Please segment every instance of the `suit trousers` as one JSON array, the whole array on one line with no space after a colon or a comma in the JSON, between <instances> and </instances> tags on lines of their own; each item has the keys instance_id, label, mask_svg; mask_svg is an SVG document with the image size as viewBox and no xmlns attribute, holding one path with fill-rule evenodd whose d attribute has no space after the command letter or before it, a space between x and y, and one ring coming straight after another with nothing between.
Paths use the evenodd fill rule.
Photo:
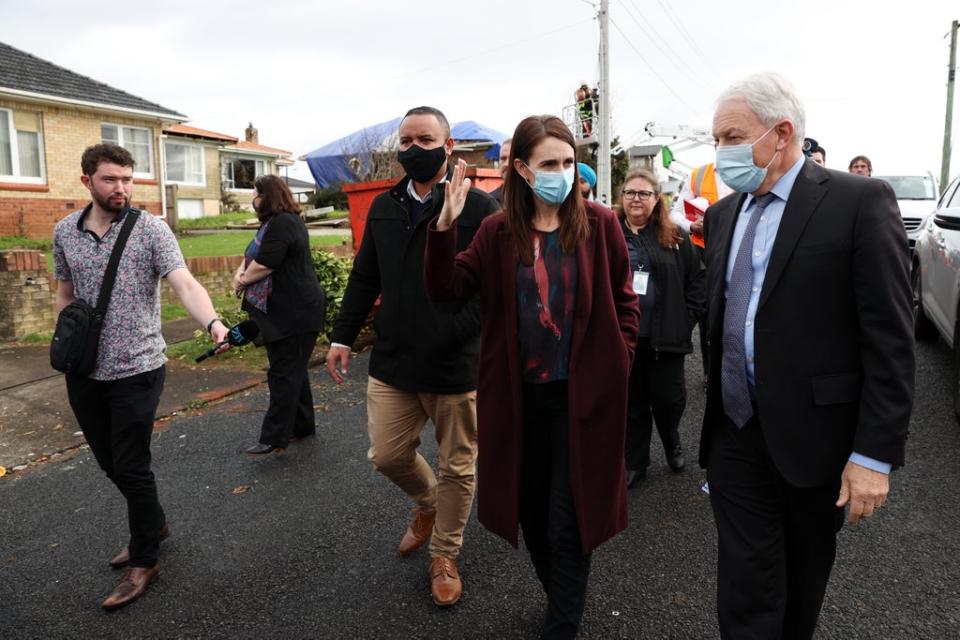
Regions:
<instances>
[{"instance_id":1,"label":"suit trousers","mask_svg":"<svg viewBox=\"0 0 960 640\"><path fill-rule=\"evenodd\" d=\"M800 488L789 485L779 473L769 455L761 425L756 414L740 430L725 416L712 429L707 474L718 536L717 607L722 640L810 640L813 636L836 553L836 535L843 523L844 510L835 506L841 478L826 486Z\"/></svg>"},{"instance_id":2,"label":"suit trousers","mask_svg":"<svg viewBox=\"0 0 960 640\"><path fill-rule=\"evenodd\" d=\"M541 638L546 639L566 639L576 637L584 609L591 559L591 554L583 554L570 478L569 416L567 384L566 380L539 384L524 384L524 421L523 466L520 521L524 539L537 575L547 595L548 607Z\"/></svg>"},{"instance_id":3,"label":"suit trousers","mask_svg":"<svg viewBox=\"0 0 960 640\"><path fill-rule=\"evenodd\" d=\"M686 393L684 373L685 354L679 353L657 352L650 347L648 339L640 338L637 346L629 380L627 414L626 445L626 469L645 472L650 462L650 446L654 421L665 452L668 456L681 446L679 426L686 405Z\"/></svg>"},{"instance_id":4,"label":"suit trousers","mask_svg":"<svg viewBox=\"0 0 960 640\"><path fill-rule=\"evenodd\" d=\"M159 533L167 521L159 501L155 479L151 469L150 443L154 420L165 379L165 367L157 369L117 380L103 381L72 375L65 376L69 402L87 441L99 465L126 499L130 537L129 543L130 567L151 567L158 563Z\"/></svg>"},{"instance_id":5,"label":"suit trousers","mask_svg":"<svg viewBox=\"0 0 960 640\"><path fill-rule=\"evenodd\" d=\"M368 457L376 469L387 477L411 498L418 512L437 513L429 549L431 557L439 556L456 559L462 546L463 534L472 506L475 488L477 444L476 391L454 394L441 394L406 392L371 377L368 381L368 427L370 442ZM422 429L428 419L433 422L438 446L439 481L418 449Z\"/></svg>"},{"instance_id":6,"label":"suit trousers","mask_svg":"<svg viewBox=\"0 0 960 640\"><path fill-rule=\"evenodd\" d=\"M301 437L315 434L315 415L309 375L307 368L318 334L311 332L285 337L265 344L269 361L268 382L270 397L268 409L263 420L259 442L284 449L292 436Z\"/></svg>"}]
</instances>

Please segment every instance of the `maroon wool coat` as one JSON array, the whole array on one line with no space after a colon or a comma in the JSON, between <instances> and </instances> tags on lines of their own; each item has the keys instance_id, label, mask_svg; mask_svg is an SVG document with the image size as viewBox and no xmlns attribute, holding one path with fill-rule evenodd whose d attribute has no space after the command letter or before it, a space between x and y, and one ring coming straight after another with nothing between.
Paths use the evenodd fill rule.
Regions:
<instances>
[{"instance_id":1,"label":"maroon wool coat","mask_svg":"<svg viewBox=\"0 0 960 640\"><path fill-rule=\"evenodd\" d=\"M627 527L624 451L628 378L639 325L639 309L633 289L625 240L613 212L599 204L586 203L591 237L577 248L578 285L576 294L568 378L571 487L585 554ZM503 212L485 218L468 248L456 254L456 225L443 232L436 230L436 219L430 223L425 254L425 276L428 295L436 301L466 300L479 290L482 329L477 398L478 428L478 513L481 524L517 547L522 472L523 414L516 289L518 257L514 239L507 229Z\"/></svg>"}]
</instances>

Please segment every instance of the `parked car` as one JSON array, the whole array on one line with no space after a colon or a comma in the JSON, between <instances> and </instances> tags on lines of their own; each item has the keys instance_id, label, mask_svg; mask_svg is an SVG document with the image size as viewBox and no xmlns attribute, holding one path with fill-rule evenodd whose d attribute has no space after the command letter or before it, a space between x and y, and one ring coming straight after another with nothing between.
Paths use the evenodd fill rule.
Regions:
<instances>
[{"instance_id":1,"label":"parked car","mask_svg":"<svg viewBox=\"0 0 960 640\"><path fill-rule=\"evenodd\" d=\"M922 175L903 175L873 176L889 183L895 192L910 246L913 247L922 223L937 207L937 184L933 175L929 173Z\"/></svg>"},{"instance_id":2,"label":"parked car","mask_svg":"<svg viewBox=\"0 0 960 640\"><path fill-rule=\"evenodd\" d=\"M953 383L953 397L955 413L960 421L960 175L952 181L940 198L935 211L923 223L917 234L913 255L912 282L915 317L915 334L918 340L933 340L940 334L954 352L953 366L956 374Z\"/></svg>"}]
</instances>

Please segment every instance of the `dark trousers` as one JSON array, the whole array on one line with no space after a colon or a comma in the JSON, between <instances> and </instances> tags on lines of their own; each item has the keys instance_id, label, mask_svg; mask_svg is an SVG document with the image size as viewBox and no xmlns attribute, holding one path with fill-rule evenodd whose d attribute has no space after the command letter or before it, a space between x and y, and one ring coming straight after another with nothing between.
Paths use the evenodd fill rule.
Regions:
<instances>
[{"instance_id":1,"label":"dark trousers","mask_svg":"<svg viewBox=\"0 0 960 640\"><path fill-rule=\"evenodd\" d=\"M703 313L698 321L700 350L704 377L706 377L709 371L709 328L708 323L709 313L709 309L704 309ZM705 249L698 246L694 245L695 250L701 261L705 263Z\"/></svg>"},{"instance_id":2,"label":"dark trousers","mask_svg":"<svg viewBox=\"0 0 960 640\"><path fill-rule=\"evenodd\" d=\"M315 415L307 366L317 338L316 331L282 338L265 344L269 360L268 385L270 396L269 406L263 421L259 443L285 448L292 436L301 437L315 433Z\"/></svg>"},{"instance_id":3,"label":"dark trousers","mask_svg":"<svg viewBox=\"0 0 960 640\"><path fill-rule=\"evenodd\" d=\"M648 339L641 338L638 343L629 380L625 458L627 470L645 471L650 462L650 444L654 420L666 454L670 454L681 446L679 426L685 408L686 398L684 371L685 354L657 352L650 347Z\"/></svg>"},{"instance_id":4,"label":"dark trousers","mask_svg":"<svg viewBox=\"0 0 960 640\"><path fill-rule=\"evenodd\" d=\"M524 385L524 418L523 479L520 521L524 539L537 575L547 595L549 603L541 638L562 639L575 638L583 614L591 557L583 554L570 480L568 395L566 380L541 384Z\"/></svg>"},{"instance_id":5,"label":"dark trousers","mask_svg":"<svg viewBox=\"0 0 960 640\"><path fill-rule=\"evenodd\" d=\"M761 426L754 416L740 431L725 417L711 435L707 475L718 535L717 605L721 637L725 640L757 639L808 640L813 636L836 552L836 535L843 523L844 511L836 507L840 479L827 486L800 488L789 485L778 472L769 455Z\"/></svg>"},{"instance_id":6,"label":"dark trousers","mask_svg":"<svg viewBox=\"0 0 960 640\"><path fill-rule=\"evenodd\" d=\"M84 377L65 375L69 401L86 439L98 463L126 499L130 534L129 549L131 567L151 567L158 562L159 532L166 522L163 510L159 502L155 479L150 467L151 461L150 444L155 415L165 378L165 368L161 367L152 371L113 381L99 381Z\"/></svg>"}]
</instances>

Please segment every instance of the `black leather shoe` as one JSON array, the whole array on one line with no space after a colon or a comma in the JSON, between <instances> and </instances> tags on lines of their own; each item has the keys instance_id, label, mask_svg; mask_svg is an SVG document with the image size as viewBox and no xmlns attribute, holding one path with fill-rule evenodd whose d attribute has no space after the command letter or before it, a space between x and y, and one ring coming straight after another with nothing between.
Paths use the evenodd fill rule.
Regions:
<instances>
[{"instance_id":1,"label":"black leather shoe","mask_svg":"<svg viewBox=\"0 0 960 640\"><path fill-rule=\"evenodd\" d=\"M674 473L679 473L685 470L685 458L683 454L682 449L678 447L667 456L667 461L670 468Z\"/></svg>"},{"instance_id":2,"label":"black leather shoe","mask_svg":"<svg viewBox=\"0 0 960 640\"><path fill-rule=\"evenodd\" d=\"M638 484L646 478L646 471L631 470L627 470L626 475L626 484L628 489L632 488Z\"/></svg>"},{"instance_id":3,"label":"black leather shoe","mask_svg":"<svg viewBox=\"0 0 960 640\"><path fill-rule=\"evenodd\" d=\"M279 449L278 447L261 443L258 443L250 447L245 450L245 453L251 455L261 455L268 454L274 451Z\"/></svg>"}]
</instances>

